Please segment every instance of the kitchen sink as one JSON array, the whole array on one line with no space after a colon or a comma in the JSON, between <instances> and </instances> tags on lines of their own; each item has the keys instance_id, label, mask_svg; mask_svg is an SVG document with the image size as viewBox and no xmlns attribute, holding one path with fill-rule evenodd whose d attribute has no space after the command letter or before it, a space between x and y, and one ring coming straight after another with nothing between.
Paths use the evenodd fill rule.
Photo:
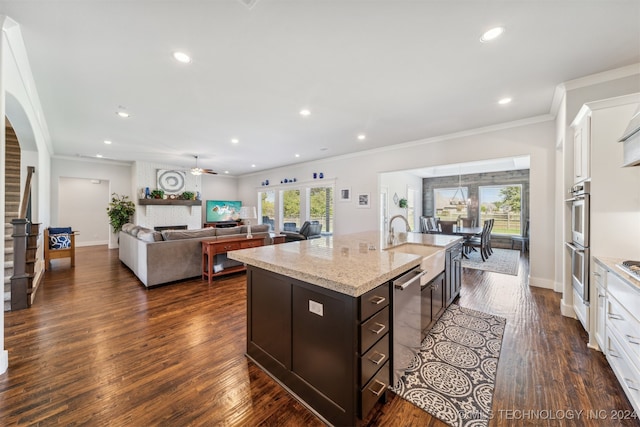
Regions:
<instances>
[{"instance_id":1,"label":"kitchen sink","mask_svg":"<svg viewBox=\"0 0 640 427\"><path fill-rule=\"evenodd\" d=\"M399 245L386 249L390 251L406 253L418 255L423 257L420 268L427 271L423 283L427 283L445 269L445 263L446 249L442 247L408 243Z\"/></svg>"}]
</instances>

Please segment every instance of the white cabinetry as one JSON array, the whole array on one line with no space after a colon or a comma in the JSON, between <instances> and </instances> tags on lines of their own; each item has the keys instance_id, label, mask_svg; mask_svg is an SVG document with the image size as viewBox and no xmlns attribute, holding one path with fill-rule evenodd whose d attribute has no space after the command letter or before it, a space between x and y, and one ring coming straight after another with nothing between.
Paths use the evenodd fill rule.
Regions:
<instances>
[{"instance_id":1,"label":"white cabinetry","mask_svg":"<svg viewBox=\"0 0 640 427\"><path fill-rule=\"evenodd\" d=\"M606 325L607 349L606 354L609 362L630 401L637 413L640 413L640 320L637 316L637 309L640 305L640 292L633 289L610 271L607 275L607 314Z\"/></svg>"},{"instance_id":2,"label":"white cabinetry","mask_svg":"<svg viewBox=\"0 0 640 427\"><path fill-rule=\"evenodd\" d=\"M595 314L596 318L595 329L594 333L596 341L601 350L606 354L606 320L607 296L606 292L607 288L606 284L607 276L607 270L598 263L595 263L594 280L596 287L597 299L597 303L595 308L596 312Z\"/></svg>"},{"instance_id":3,"label":"white cabinetry","mask_svg":"<svg viewBox=\"0 0 640 427\"><path fill-rule=\"evenodd\" d=\"M574 127L574 179L574 183L582 181L590 177L590 145L591 131L590 127L591 119L590 115L585 113L582 117L578 116L572 126Z\"/></svg>"},{"instance_id":4,"label":"white cabinetry","mask_svg":"<svg viewBox=\"0 0 640 427\"><path fill-rule=\"evenodd\" d=\"M640 414L640 283L620 271L616 266L621 260L598 257L595 261L596 269L595 275L599 295L604 289L605 295L598 301L597 310L596 338L602 349L612 369L636 412ZM601 300L604 301L604 310L601 311Z\"/></svg>"}]
</instances>

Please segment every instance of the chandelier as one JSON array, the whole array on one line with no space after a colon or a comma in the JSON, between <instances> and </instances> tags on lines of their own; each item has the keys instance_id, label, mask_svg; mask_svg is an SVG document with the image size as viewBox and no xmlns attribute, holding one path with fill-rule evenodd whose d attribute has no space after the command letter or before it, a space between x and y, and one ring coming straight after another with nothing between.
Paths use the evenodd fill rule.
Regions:
<instances>
[{"instance_id":1,"label":"chandelier","mask_svg":"<svg viewBox=\"0 0 640 427\"><path fill-rule=\"evenodd\" d=\"M461 185L461 176L459 173L459 184L453 196L449 201L449 204L453 206L463 206L468 204L468 201L466 196L465 196L463 187Z\"/></svg>"}]
</instances>

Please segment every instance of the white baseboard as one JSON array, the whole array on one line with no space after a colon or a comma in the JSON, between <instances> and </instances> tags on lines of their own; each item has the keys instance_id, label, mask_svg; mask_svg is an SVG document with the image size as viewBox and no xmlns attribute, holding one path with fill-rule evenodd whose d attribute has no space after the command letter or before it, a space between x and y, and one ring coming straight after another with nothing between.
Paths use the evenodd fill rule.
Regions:
<instances>
[{"instance_id":1,"label":"white baseboard","mask_svg":"<svg viewBox=\"0 0 640 427\"><path fill-rule=\"evenodd\" d=\"M0 354L0 374L4 374L7 371L8 367L8 352L7 350L3 350Z\"/></svg>"},{"instance_id":2,"label":"white baseboard","mask_svg":"<svg viewBox=\"0 0 640 427\"><path fill-rule=\"evenodd\" d=\"M575 319L577 318L572 304L567 304L564 299L565 298L561 299L561 314L566 317L574 318Z\"/></svg>"},{"instance_id":3,"label":"white baseboard","mask_svg":"<svg viewBox=\"0 0 640 427\"><path fill-rule=\"evenodd\" d=\"M548 289L555 290L555 281L553 280L536 277L529 276L529 285L531 286Z\"/></svg>"}]
</instances>

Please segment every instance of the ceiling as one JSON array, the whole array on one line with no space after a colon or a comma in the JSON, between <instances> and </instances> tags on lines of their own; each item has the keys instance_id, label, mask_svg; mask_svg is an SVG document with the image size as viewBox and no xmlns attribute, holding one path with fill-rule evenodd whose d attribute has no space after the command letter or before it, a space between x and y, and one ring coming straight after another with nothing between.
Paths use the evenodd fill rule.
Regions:
<instances>
[{"instance_id":1,"label":"ceiling","mask_svg":"<svg viewBox=\"0 0 640 427\"><path fill-rule=\"evenodd\" d=\"M549 114L556 86L562 82L640 62L640 0L603 0L509 1L297 0L110 0L0 0L0 12L19 23L56 156L96 157L125 161L139 160L191 167L199 155L199 166L237 175ZM482 32L499 25L507 29L501 38L487 44L479 41ZM190 54L193 63L183 65L171 57L176 50ZM496 103L505 96L514 99L508 106ZM132 114L126 120L115 114L120 109ZM305 107L312 112L305 118L298 113Z\"/></svg>"}]
</instances>

